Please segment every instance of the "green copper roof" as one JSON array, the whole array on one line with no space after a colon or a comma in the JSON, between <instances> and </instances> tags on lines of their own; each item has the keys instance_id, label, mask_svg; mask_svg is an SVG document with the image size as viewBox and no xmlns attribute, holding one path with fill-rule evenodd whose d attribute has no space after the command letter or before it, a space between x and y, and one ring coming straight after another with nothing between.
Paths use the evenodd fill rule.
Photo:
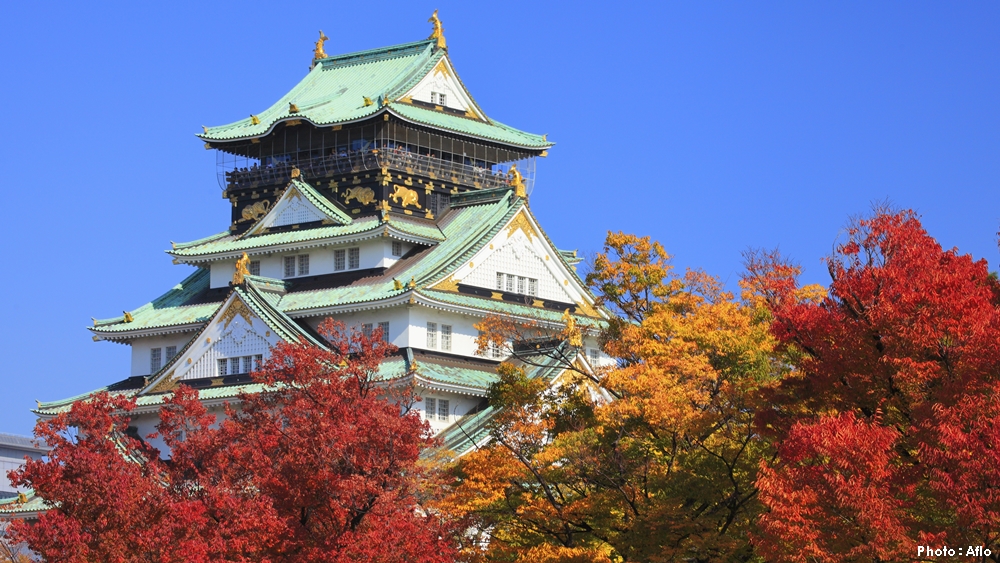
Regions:
<instances>
[{"instance_id":1,"label":"green copper roof","mask_svg":"<svg viewBox=\"0 0 1000 563\"><path fill-rule=\"evenodd\" d=\"M478 138L533 149L543 149L551 147L553 143L548 141L541 136L524 132L513 128L491 119L488 124L481 121L400 102L393 102L388 106L392 112L408 121L456 132Z\"/></svg>"},{"instance_id":2,"label":"green copper roof","mask_svg":"<svg viewBox=\"0 0 1000 563\"><path fill-rule=\"evenodd\" d=\"M284 119L305 118L317 125L329 125L357 120L374 115L380 108L378 104L364 106L364 96L376 101L381 96L422 78L445 53L435 49L433 40L412 43L332 57L319 61L295 87L269 108L257 114L260 123L255 125L249 117L228 125L213 127L199 137L207 141L220 141L261 136L267 133L275 123ZM300 110L297 114L289 112L291 102Z\"/></svg>"},{"instance_id":3,"label":"green copper roof","mask_svg":"<svg viewBox=\"0 0 1000 563\"><path fill-rule=\"evenodd\" d=\"M240 237L227 232L186 244L179 244L167 252L182 261L199 261L194 259L245 252L252 255L257 250L269 252L271 247L288 245L292 248L299 248L317 244L336 243L337 238L369 233L374 236L380 233L384 224L389 234L402 239L414 238L425 241L441 241L445 238L440 229L432 222L393 215L390 222L386 225L376 215L367 215L353 220L350 224L324 226L312 228L260 234Z\"/></svg>"},{"instance_id":4,"label":"green copper roof","mask_svg":"<svg viewBox=\"0 0 1000 563\"><path fill-rule=\"evenodd\" d=\"M419 293L433 300L454 305L469 307L482 310L486 312L508 314L546 321L559 322L564 312L550 309L545 309L522 304L459 293L427 289L419 289ZM594 324L604 323L599 319L573 314L581 323Z\"/></svg>"},{"instance_id":5,"label":"green copper roof","mask_svg":"<svg viewBox=\"0 0 1000 563\"><path fill-rule=\"evenodd\" d=\"M433 39L327 58L318 61L300 82L272 106L256 115L260 123L254 124L252 116L227 125L209 128L198 136L208 142L219 142L260 137L269 133L276 123L286 120L305 119L318 126L341 124L367 119L387 110L405 120L483 139L531 149L545 149L553 145L541 136L523 132L492 120L482 121L476 119L418 107L402 102L383 103L384 98L395 100L402 96L430 72L441 59L447 56L446 51L436 48ZM298 111L293 113L289 104L294 104ZM366 96L372 103L365 105Z\"/></svg>"},{"instance_id":6,"label":"green copper roof","mask_svg":"<svg viewBox=\"0 0 1000 563\"><path fill-rule=\"evenodd\" d=\"M0 499L0 518L6 517L17 518L31 517L31 514L41 512L48 510L51 506L38 496L31 490L25 491L26 502L19 503L17 496Z\"/></svg>"},{"instance_id":7,"label":"green copper roof","mask_svg":"<svg viewBox=\"0 0 1000 563\"><path fill-rule=\"evenodd\" d=\"M96 320L91 330L96 333L132 331L203 322L207 321L219 306L219 302L184 305L188 301L209 288L210 274L208 269L198 268L193 274L156 299L132 311L133 322L124 322L124 315L104 320Z\"/></svg>"}]
</instances>

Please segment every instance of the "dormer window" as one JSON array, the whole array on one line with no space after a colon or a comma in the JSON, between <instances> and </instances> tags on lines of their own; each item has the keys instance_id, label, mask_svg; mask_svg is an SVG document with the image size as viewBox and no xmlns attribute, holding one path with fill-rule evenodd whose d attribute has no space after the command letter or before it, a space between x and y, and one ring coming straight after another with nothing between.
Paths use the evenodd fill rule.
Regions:
<instances>
[{"instance_id":1,"label":"dormer window","mask_svg":"<svg viewBox=\"0 0 1000 563\"><path fill-rule=\"evenodd\" d=\"M443 106L447 106L447 97L445 93L431 92L431 103L437 105Z\"/></svg>"}]
</instances>

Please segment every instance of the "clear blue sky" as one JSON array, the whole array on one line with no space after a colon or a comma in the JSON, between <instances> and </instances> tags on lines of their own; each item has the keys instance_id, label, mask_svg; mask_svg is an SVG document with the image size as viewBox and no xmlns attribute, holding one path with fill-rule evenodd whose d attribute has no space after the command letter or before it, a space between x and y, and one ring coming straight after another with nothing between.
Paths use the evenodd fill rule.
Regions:
<instances>
[{"instance_id":1,"label":"clear blue sky","mask_svg":"<svg viewBox=\"0 0 1000 563\"><path fill-rule=\"evenodd\" d=\"M0 22L3 192L7 210L2 244L6 318L1 329L0 432L30 433L34 399L53 400L84 392L128 376L129 347L89 339L90 317L109 318L157 296L190 273L163 253L171 240L186 242L227 228L230 210L217 185L214 156L193 136L202 126L228 123L264 109L306 74L318 28L331 37L325 49L334 54L423 39L431 30L425 19L439 7L453 61L464 82L491 117L558 142L540 166L531 207L559 247L597 251L608 229L653 235L674 255L677 267L701 267L734 285L741 272L741 252L750 247L780 248L804 265L806 282L827 282L822 263L848 218L883 200L916 210L941 243L996 264L1000 216L1000 3L903 2L630 3L590 4L445 2L247 2L9 3Z\"/></svg>"}]
</instances>

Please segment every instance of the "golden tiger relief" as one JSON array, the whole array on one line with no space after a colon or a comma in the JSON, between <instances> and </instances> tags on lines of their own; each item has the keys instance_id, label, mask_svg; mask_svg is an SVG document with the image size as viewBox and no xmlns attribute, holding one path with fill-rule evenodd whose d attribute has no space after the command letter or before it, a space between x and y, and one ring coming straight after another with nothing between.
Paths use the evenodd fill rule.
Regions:
<instances>
[{"instance_id":1,"label":"golden tiger relief","mask_svg":"<svg viewBox=\"0 0 1000 563\"><path fill-rule=\"evenodd\" d=\"M398 185L393 185L394 191L390 196L393 201L399 203L404 208L412 204L418 209L423 209L418 202L418 193L414 190Z\"/></svg>"},{"instance_id":2,"label":"golden tiger relief","mask_svg":"<svg viewBox=\"0 0 1000 563\"><path fill-rule=\"evenodd\" d=\"M361 187L359 188L349 188L345 190L344 195L345 204L349 203L353 198L363 205L366 205L372 202L375 198L374 192L371 188L365 187Z\"/></svg>"},{"instance_id":3,"label":"golden tiger relief","mask_svg":"<svg viewBox=\"0 0 1000 563\"><path fill-rule=\"evenodd\" d=\"M270 205L269 200L264 200L262 201L256 202L243 208L241 221L255 221L264 215L269 211Z\"/></svg>"}]
</instances>

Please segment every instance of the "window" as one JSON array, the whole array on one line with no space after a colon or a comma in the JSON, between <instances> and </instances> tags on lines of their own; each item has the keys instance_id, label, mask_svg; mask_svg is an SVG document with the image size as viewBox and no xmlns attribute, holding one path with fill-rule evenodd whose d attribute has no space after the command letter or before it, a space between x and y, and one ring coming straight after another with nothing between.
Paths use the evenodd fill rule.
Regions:
<instances>
[{"instance_id":1,"label":"window","mask_svg":"<svg viewBox=\"0 0 1000 563\"><path fill-rule=\"evenodd\" d=\"M426 340L426 344L427 348L432 349L437 347L437 324L432 322L428 322L427 325Z\"/></svg>"},{"instance_id":2,"label":"window","mask_svg":"<svg viewBox=\"0 0 1000 563\"><path fill-rule=\"evenodd\" d=\"M449 416L449 401L447 400L440 399L437 401L438 405L438 420L448 420Z\"/></svg>"},{"instance_id":3,"label":"window","mask_svg":"<svg viewBox=\"0 0 1000 563\"><path fill-rule=\"evenodd\" d=\"M494 358L501 358L501 348L496 342L491 339L487 345L487 349L480 353L477 354L487 357ZM479 331L479 336L481 339L484 335L483 331Z\"/></svg>"},{"instance_id":4,"label":"window","mask_svg":"<svg viewBox=\"0 0 1000 563\"><path fill-rule=\"evenodd\" d=\"M175 346L167 346L165 350L166 354L166 360L168 361L175 357L177 352L177 347Z\"/></svg>"},{"instance_id":5,"label":"window","mask_svg":"<svg viewBox=\"0 0 1000 563\"><path fill-rule=\"evenodd\" d=\"M497 290L532 296L537 296L538 280L536 279L497 272Z\"/></svg>"},{"instance_id":6,"label":"window","mask_svg":"<svg viewBox=\"0 0 1000 563\"><path fill-rule=\"evenodd\" d=\"M402 243L399 241L392 241L392 256L398 257L402 256Z\"/></svg>"},{"instance_id":7,"label":"window","mask_svg":"<svg viewBox=\"0 0 1000 563\"><path fill-rule=\"evenodd\" d=\"M356 269L360 267L360 249L356 247L354 248L348 248L348 255L349 269Z\"/></svg>"},{"instance_id":8,"label":"window","mask_svg":"<svg viewBox=\"0 0 1000 563\"><path fill-rule=\"evenodd\" d=\"M263 355L259 354L257 355L220 359L217 360L218 370L218 376L248 374L255 370L259 370L263 362Z\"/></svg>"},{"instance_id":9,"label":"window","mask_svg":"<svg viewBox=\"0 0 1000 563\"><path fill-rule=\"evenodd\" d=\"M433 419L437 407L437 403L436 399L432 398L424 398L425 406L425 419L429 420Z\"/></svg>"},{"instance_id":10,"label":"window","mask_svg":"<svg viewBox=\"0 0 1000 563\"><path fill-rule=\"evenodd\" d=\"M362 325L362 332L365 337L370 338L373 332L373 324L371 323L366 323Z\"/></svg>"},{"instance_id":11,"label":"window","mask_svg":"<svg viewBox=\"0 0 1000 563\"><path fill-rule=\"evenodd\" d=\"M305 254L301 255L284 257L284 277L287 278L299 276L305 276L309 274L309 254Z\"/></svg>"},{"instance_id":12,"label":"window","mask_svg":"<svg viewBox=\"0 0 1000 563\"><path fill-rule=\"evenodd\" d=\"M452 329L452 325L441 325L441 349L444 351L451 351Z\"/></svg>"},{"instance_id":13,"label":"window","mask_svg":"<svg viewBox=\"0 0 1000 563\"><path fill-rule=\"evenodd\" d=\"M150 373L155 373L161 368L162 364L162 348L152 348L150 352Z\"/></svg>"},{"instance_id":14,"label":"window","mask_svg":"<svg viewBox=\"0 0 1000 563\"><path fill-rule=\"evenodd\" d=\"M378 325L382 332L382 342L389 342L389 321L379 322Z\"/></svg>"},{"instance_id":15,"label":"window","mask_svg":"<svg viewBox=\"0 0 1000 563\"><path fill-rule=\"evenodd\" d=\"M587 351L589 363L593 366L596 366L599 360L600 354L600 350L592 348Z\"/></svg>"},{"instance_id":16,"label":"window","mask_svg":"<svg viewBox=\"0 0 1000 563\"><path fill-rule=\"evenodd\" d=\"M346 266L346 250L340 249L342 250L334 250L334 266L336 271L340 271L345 270Z\"/></svg>"},{"instance_id":17,"label":"window","mask_svg":"<svg viewBox=\"0 0 1000 563\"><path fill-rule=\"evenodd\" d=\"M260 276L260 260L250 261L249 265L248 270L251 275Z\"/></svg>"},{"instance_id":18,"label":"window","mask_svg":"<svg viewBox=\"0 0 1000 563\"><path fill-rule=\"evenodd\" d=\"M438 93L438 101L439 105L444 106L448 105L447 104L447 98L446 94L442 93Z\"/></svg>"}]
</instances>

